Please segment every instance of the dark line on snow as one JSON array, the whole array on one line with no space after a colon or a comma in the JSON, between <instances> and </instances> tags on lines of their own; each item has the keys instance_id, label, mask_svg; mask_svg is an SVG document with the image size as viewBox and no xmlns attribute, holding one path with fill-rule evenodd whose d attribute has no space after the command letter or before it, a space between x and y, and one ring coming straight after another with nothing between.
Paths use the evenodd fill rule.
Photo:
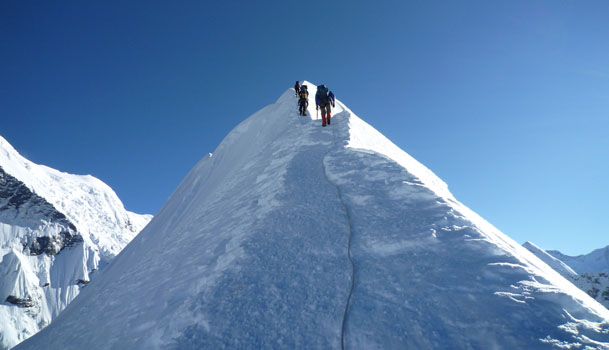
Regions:
<instances>
[{"instance_id":1,"label":"dark line on snow","mask_svg":"<svg viewBox=\"0 0 609 350\"><path fill-rule=\"evenodd\" d=\"M351 266L351 283L349 292L346 304L341 327L341 349L345 350L346 346L345 341L345 328L352 297L353 296L355 277L355 269L354 264L352 259L351 248L351 243L353 230L350 216L348 208L345 203L341 192L339 186L333 183L329 178L327 173L327 169L324 161L330 152L335 147L332 147L327 151L322 159L322 164L324 168L324 174L327 181L335 187L340 201L344 209L347 220L349 231L347 251L348 258ZM332 133L335 139L332 145L336 146L336 139L334 129Z\"/></svg>"}]
</instances>

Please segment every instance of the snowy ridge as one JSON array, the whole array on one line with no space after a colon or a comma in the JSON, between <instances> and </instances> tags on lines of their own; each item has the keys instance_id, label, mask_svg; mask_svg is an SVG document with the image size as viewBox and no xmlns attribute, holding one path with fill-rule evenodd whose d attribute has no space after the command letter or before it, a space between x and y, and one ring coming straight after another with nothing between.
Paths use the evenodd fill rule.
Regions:
<instances>
[{"instance_id":1,"label":"snowy ridge","mask_svg":"<svg viewBox=\"0 0 609 350\"><path fill-rule=\"evenodd\" d=\"M567 278L573 276L577 276L577 272L576 272L570 267L566 264L560 260L551 255L531 242L525 242L522 246L534 254L543 261L563 276Z\"/></svg>"},{"instance_id":2,"label":"snowy ridge","mask_svg":"<svg viewBox=\"0 0 609 350\"><path fill-rule=\"evenodd\" d=\"M455 199L448 189L447 184L438 177L430 170L411 156L402 150L383 135L360 118L356 117L354 118L349 118L349 133L347 147L362 151L371 151L385 156L393 160L406 169L421 182L422 185L432 190L439 196L449 199ZM355 116L351 111L339 101L338 103L350 116Z\"/></svg>"},{"instance_id":3,"label":"snowy ridge","mask_svg":"<svg viewBox=\"0 0 609 350\"><path fill-rule=\"evenodd\" d=\"M598 249L589 254L576 257L569 257L557 251L546 251L529 242L522 245L545 262L583 291L609 309L609 273L604 271L608 266L604 262L606 249ZM576 266L580 272L579 274L566 264L554 256L559 256L565 258Z\"/></svg>"},{"instance_id":4,"label":"snowy ridge","mask_svg":"<svg viewBox=\"0 0 609 350\"><path fill-rule=\"evenodd\" d=\"M4 139L0 136L0 349L10 348L48 325L78 294L81 288L91 280L91 274L108 262L147 224L151 216L127 212L114 192L101 181L90 176L80 176L63 173L47 167L35 164L24 158Z\"/></svg>"},{"instance_id":5,"label":"snowy ridge","mask_svg":"<svg viewBox=\"0 0 609 350\"><path fill-rule=\"evenodd\" d=\"M601 273L599 272L609 273L609 246L595 250L587 254L576 256L568 256L558 251L552 250L548 251L549 254L562 261L578 273Z\"/></svg>"},{"instance_id":6,"label":"snowy ridge","mask_svg":"<svg viewBox=\"0 0 609 350\"><path fill-rule=\"evenodd\" d=\"M609 312L550 267L453 198L444 182L337 101L330 127L321 128L312 102L307 117L299 117L293 90L289 89L274 103L262 109L234 128L212 154L208 154L190 171L155 218L51 325L16 348L78 349L88 347L99 349L303 348L320 349L475 349L609 348ZM312 99L316 86L306 82ZM86 317L90 314L104 314L104 319Z\"/></svg>"},{"instance_id":7,"label":"snowy ridge","mask_svg":"<svg viewBox=\"0 0 609 350\"><path fill-rule=\"evenodd\" d=\"M541 259L544 263L531 256L528 251L536 247L531 243L524 249L517 243L502 233L492 225L458 201L454 197L450 192L447 185L427 168L395 145L383 135L356 116L348 108L342 107L351 114L349 120L349 141L346 146L362 151L375 152L396 162L405 168L413 177L415 186L423 186L431 190L457 212L461 214L460 218L464 219L479 233L483 233L482 237L477 239L487 240L510 253L521 262L530 266L532 272L551 279L553 284L560 285L585 304L591 301L567 281L558 277L554 270L565 271L560 275L576 274L574 270L561 261L547 254L547 259ZM593 257L585 258L579 256L579 261L595 261L588 265L602 266L609 270L609 246L605 249L595 251ZM601 310L602 317L607 318L609 314Z\"/></svg>"}]
</instances>

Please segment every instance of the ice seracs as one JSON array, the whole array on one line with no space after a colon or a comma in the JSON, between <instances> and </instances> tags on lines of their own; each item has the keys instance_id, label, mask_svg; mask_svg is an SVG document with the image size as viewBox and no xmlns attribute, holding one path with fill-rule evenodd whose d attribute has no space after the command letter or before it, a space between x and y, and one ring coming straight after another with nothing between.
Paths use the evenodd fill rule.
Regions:
<instances>
[{"instance_id":1,"label":"ice seracs","mask_svg":"<svg viewBox=\"0 0 609 350\"><path fill-rule=\"evenodd\" d=\"M93 273L113 258L151 219L151 215L140 215L126 211L117 196L106 184L91 176L80 176L68 174L31 162L20 155L4 138L0 137L0 349L8 349L45 327L78 295L80 289L90 281Z\"/></svg>"},{"instance_id":2,"label":"ice seracs","mask_svg":"<svg viewBox=\"0 0 609 350\"><path fill-rule=\"evenodd\" d=\"M555 347L601 349L609 347L609 311L550 267L455 199L442 180L337 101L331 125L323 128L315 116L315 106L310 103L308 117L299 116L293 89L289 89L274 103L255 113L233 129L212 154L195 165L152 221L48 328L19 345L16 349L63 349L217 349L224 348L257 349L549 349ZM306 82L313 97L316 86Z\"/></svg>"}]
</instances>

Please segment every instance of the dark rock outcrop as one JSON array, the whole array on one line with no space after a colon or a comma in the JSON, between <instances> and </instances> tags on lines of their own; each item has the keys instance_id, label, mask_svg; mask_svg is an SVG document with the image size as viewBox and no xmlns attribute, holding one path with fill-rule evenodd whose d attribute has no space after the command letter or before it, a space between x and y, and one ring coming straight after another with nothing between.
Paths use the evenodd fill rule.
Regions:
<instances>
[{"instance_id":1,"label":"dark rock outcrop","mask_svg":"<svg viewBox=\"0 0 609 350\"><path fill-rule=\"evenodd\" d=\"M24 250L28 247L30 255L35 255L46 254L50 256L56 255L62 250L75 244L83 242L83 237L78 233L74 224L70 222L64 214L60 212L50 203L40 196L33 192L22 182L7 173L0 166L0 218L9 218L14 220L18 218L25 218L29 221L44 221L60 225L64 228L59 234L52 236L35 237L28 242L24 244Z\"/></svg>"},{"instance_id":2,"label":"dark rock outcrop","mask_svg":"<svg viewBox=\"0 0 609 350\"><path fill-rule=\"evenodd\" d=\"M0 212L4 216L23 217L48 220L52 223L59 223L76 232L76 227L68 220L64 214L60 212L50 203L40 196L33 192L21 181L7 173L0 166Z\"/></svg>"},{"instance_id":3,"label":"dark rock outcrop","mask_svg":"<svg viewBox=\"0 0 609 350\"><path fill-rule=\"evenodd\" d=\"M5 301L14 305L25 308L33 307L34 303L31 297L28 296L24 298L19 298L12 295L9 295L6 299Z\"/></svg>"},{"instance_id":4,"label":"dark rock outcrop","mask_svg":"<svg viewBox=\"0 0 609 350\"><path fill-rule=\"evenodd\" d=\"M67 247L70 247L78 243L82 243L84 238L79 234L72 234L69 230L65 230L56 236L48 236L38 237L29 245L29 249L30 255L39 255L44 253L50 256L56 255L62 250Z\"/></svg>"}]
</instances>

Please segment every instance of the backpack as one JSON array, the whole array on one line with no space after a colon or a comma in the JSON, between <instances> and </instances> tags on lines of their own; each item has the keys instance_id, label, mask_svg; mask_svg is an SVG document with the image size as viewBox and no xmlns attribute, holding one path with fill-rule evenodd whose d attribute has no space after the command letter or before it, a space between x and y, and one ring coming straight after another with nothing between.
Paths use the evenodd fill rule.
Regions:
<instances>
[{"instance_id":1,"label":"backpack","mask_svg":"<svg viewBox=\"0 0 609 350\"><path fill-rule=\"evenodd\" d=\"M328 102L329 98L328 93L329 90L328 89L325 85L321 85L323 86L318 87L317 92L317 94L316 94L318 98L320 103L324 103Z\"/></svg>"},{"instance_id":2,"label":"backpack","mask_svg":"<svg viewBox=\"0 0 609 350\"><path fill-rule=\"evenodd\" d=\"M304 99L308 98L308 91L306 89L302 89L301 88L299 97L302 99Z\"/></svg>"}]
</instances>

